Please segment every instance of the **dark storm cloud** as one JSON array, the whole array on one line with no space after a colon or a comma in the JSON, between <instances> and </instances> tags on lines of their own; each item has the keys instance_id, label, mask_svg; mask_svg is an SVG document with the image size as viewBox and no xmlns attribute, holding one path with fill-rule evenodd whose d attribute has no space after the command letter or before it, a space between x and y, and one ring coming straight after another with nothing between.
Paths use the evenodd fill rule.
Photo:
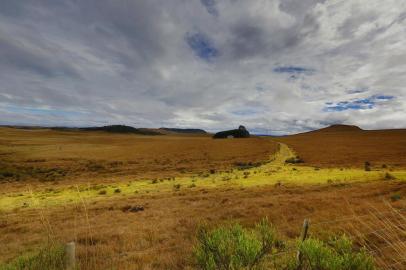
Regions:
<instances>
[{"instance_id":1,"label":"dark storm cloud","mask_svg":"<svg viewBox=\"0 0 406 270\"><path fill-rule=\"evenodd\" d=\"M121 123L140 126L178 126L199 127L215 130L242 124L256 130L273 130L280 133L306 130L334 122L358 124L368 128L405 126L406 112L405 92L406 4L401 1L389 0L384 6L379 0L338 2L307 0L227 0L223 1L207 0L194 1L174 0L167 1L149 0L68 0L64 1L44 0L0 1L0 101L1 123L14 123L56 125L88 125ZM374 106L367 110L338 110L320 113L330 100L333 107L342 101L358 101L373 97ZM395 96L397 98L385 100L377 97ZM287 79L282 73L296 78ZM356 89L367 89L364 93Z\"/></svg>"}]
</instances>

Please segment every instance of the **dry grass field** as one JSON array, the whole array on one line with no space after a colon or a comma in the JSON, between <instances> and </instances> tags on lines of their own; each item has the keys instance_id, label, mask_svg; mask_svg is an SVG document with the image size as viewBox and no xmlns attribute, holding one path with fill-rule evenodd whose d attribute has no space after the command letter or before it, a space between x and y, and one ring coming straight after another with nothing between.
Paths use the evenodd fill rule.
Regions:
<instances>
[{"instance_id":1,"label":"dry grass field","mask_svg":"<svg viewBox=\"0 0 406 270\"><path fill-rule=\"evenodd\" d=\"M267 160L277 149L277 144L268 140L257 138L252 138L240 141L232 140L212 140L210 136L187 136L183 135L171 136L149 136L80 131L76 132L41 129L26 129L0 128L0 182L13 182L13 186L21 182L25 186L28 180L33 186L43 183L47 184L56 182L67 183L96 183L110 181L115 182L123 177L135 179L146 179L172 177L182 175L202 173L206 173L212 170L226 170L239 164L260 163Z\"/></svg>"},{"instance_id":2,"label":"dry grass field","mask_svg":"<svg viewBox=\"0 0 406 270\"><path fill-rule=\"evenodd\" d=\"M40 129L28 130L0 128L0 162L2 175L0 185L0 263L9 263L19 256L36 253L40 247L53 243L75 242L77 246L77 260L80 269L196 269L193 253L198 228L202 223L212 227L236 221L249 227L265 216L278 228L283 239L292 241L299 236L304 218L310 219L310 235L325 238L334 233L345 233L353 238L357 246L366 246L382 269L404 269L406 265L406 164L403 131L322 131L279 138L261 138L214 140L207 136L179 136L175 134L160 136L123 135L98 132L65 132ZM305 160L305 164L286 164L285 160L297 154ZM366 172L363 167L365 161L372 162L372 169Z\"/></svg>"},{"instance_id":3,"label":"dry grass field","mask_svg":"<svg viewBox=\"0 0 406 270\"><path fill-rule=\"evenodd\" d=\"M276 140L287 144L303 159L306 165L325 167L363 167L366 161L370 162L373 167L389 166L395 168L406 168L406 130L384 130L370 131L353 129L344 126L337 128L329 128L321 130L289 136L277 138Z\"/></svg>"}]
</instances>

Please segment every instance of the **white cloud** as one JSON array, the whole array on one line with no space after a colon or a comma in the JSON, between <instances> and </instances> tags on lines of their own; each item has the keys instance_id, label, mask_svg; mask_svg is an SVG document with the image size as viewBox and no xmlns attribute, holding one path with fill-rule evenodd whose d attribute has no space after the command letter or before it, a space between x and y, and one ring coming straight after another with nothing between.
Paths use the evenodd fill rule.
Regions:
<instances>
[{"instance_id":1,"label":"white cloud","mask_svg":"<svg viewBox=\"0 0 406 270\"><path fill-rule=\"evenodd\" d=\"M150 127L169 126L196 127L214 130L234 127L242 123L253 130L277 133L289 133L302 131L336 122L360 125L365 128L406 128L406 61L406 2L394 0L383 1L373 0L336 1L314 0L282 0L170 1L110 1L106 0L70 1L57 4L53 0L3 1L0 5L0 97L1 123L81 126L119 123ZM365 98L375 95L390 95L396 98L375 105L372 109L334 111L325 111L326 104ZM11 108L48 108L58 111L85 111L83 115L57 114L31 114L26 110L10 110ZM188 33L196 34L193 47L187 39Z\"/></svg>"}]
</instances>

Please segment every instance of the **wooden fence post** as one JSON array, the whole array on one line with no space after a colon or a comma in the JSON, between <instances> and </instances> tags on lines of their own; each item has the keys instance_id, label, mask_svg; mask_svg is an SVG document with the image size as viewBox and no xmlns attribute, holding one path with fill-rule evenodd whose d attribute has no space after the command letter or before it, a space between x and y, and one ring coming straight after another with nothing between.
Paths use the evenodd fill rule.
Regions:
<instances>
[{"instance_id":1,"label":"wooden fence post","mask_svg":"<svg viewBox=\"0 0 406 270\"><path fill-rule=\"evenodd\" d=\"M309 227L309 223L308 219L305 219L303 225L301 237L300 241L302 242L306 240ZM297 270L301 270L302 268L302 263L303 257L299 249L297 253L297 261L298 265Z\"/></svg>"},{"instance_id":2,"label":"wooden fence post","mask_svg":"<svg viewBox=\"0 0 406 270\"><path fill-rule=\"evenodd\" d=\"M66 270L74 270L76 267L76 261L75 252L76 254L75 247L75 242L70 242L65 245L65 264Z\"/></svg>"}]
</instances>

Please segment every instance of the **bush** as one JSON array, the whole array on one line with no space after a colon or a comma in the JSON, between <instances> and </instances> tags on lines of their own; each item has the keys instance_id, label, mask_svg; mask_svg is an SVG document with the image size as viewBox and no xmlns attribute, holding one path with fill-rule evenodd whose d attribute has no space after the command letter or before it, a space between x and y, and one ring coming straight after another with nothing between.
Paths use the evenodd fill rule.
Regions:
<instances>
[{"instance_id":1,"label":"bush","mask_svg":"<svg viewBox=\"0 0 406 270\"><path fill-rule=\"evenodd\" d=\"M401 195L399 194L394 194L391 196L391 200L393 201L397 201L401 199Z\"/></svg>"},{"instance_id":2,"label":"bush","mask_svg":"<svg viewBox=\"0 0 406 270\"><path fill-rule=\"evenodd\" d=\"M371 163L367 161L364 163L365 172L366 171L371 171Z\"/></svg>"},{"instance_id":3,"label":"bush","mask_svg":"<svg viewBox=\"0 0 406 270\"><path fill-rule=\"evenodd\" d=\"M236 269L252 269L259 268L265 257L270 254L273 249L280 243L276 238L276 233L274 229L269 223L267 219L264 219L251 230L243 228L241 225L237 224L221 227L212 231L208 231L205 227L200 228L198 234L198 244L195 250L195 255L197 263L200 269L209 270Z\"/></svg>"},{"instance_id":4,"label":"bush","mask_svg":"<svg viewBox=\"0 0 406 270\"><path fill-rule=\"evenodd\" d=\"M247 229L238 224L234 224L220 227L216 229L209 231L204 227L200 228L198 232L198 243L195 249L195 256L198 268L205 270L246 270L250 269L311 270L376 270L373 259L363 247L359 250L354 250L352 241L344 235L327 241L323 241L313 238L311 238L299 243L297 247L301 254L301 265L298 265L295 249L291 250L292 246L288 247L284 243L277 239L277 234L275 230L265 218L252 229Z\"/></svg>"},{"instance_id":5,"label":"bush","mask_svg":"<svg viewBox=\"0 0 406 270\"><path fill-rule=\"evenodd\" d=\"M285 160L285 163L296 164L305 162L302 160L304 159L299 158L301 157L295 156L297 157L292 157Z\"/></svg>"},{"instance_id":6,"label":"bush","mask_svg":"<svg viewBox=\"0 0 406 270\"><path fill-rule=\"evenodd\" d=\"M392 180L396 179L393 175L387 172L385 175L385 180Z\"/></svg>"},{"instance_id":7,"label":"bush","mask_svg":"<svg viewBox=\"0 0 406 270\"><path fill-rule=\"evenodd\" d=\"M352 241L345 235L334 239L326 243L320 240L311 238L306 240L300 244L299 249L302 255L302 262L301 269L306 270L318 269L329 270L371 270L376 269L374 265L373 258L367 253L365 249L361 249L360 251L354 251ZM292 270L298 267L297 263L290 265Z\"/></svg>"},{"instance_id":8,"label":"bush","mask_svg":"<svg viewBox=\"0 0 406 270\"><path fill-rule=\"evenodd\" d=\"M181 187L181 184L174 184L173 187L175 191L179 191Z\"/></svg>"},{"instance_id":9,"label":"bush","mask_svg":"<svg viewBox=\"0 0 406 270\"><path fill-rule=\"evenodd\" d=\"M64 258L65 254L64 249L62 245L58 245L56 246L51 246L43 248L37 253L32 255L21 256L16 259L10 263L4 265L0 265L0 270L55 270L64 269Z\"/></svg>"}]
</instances>

